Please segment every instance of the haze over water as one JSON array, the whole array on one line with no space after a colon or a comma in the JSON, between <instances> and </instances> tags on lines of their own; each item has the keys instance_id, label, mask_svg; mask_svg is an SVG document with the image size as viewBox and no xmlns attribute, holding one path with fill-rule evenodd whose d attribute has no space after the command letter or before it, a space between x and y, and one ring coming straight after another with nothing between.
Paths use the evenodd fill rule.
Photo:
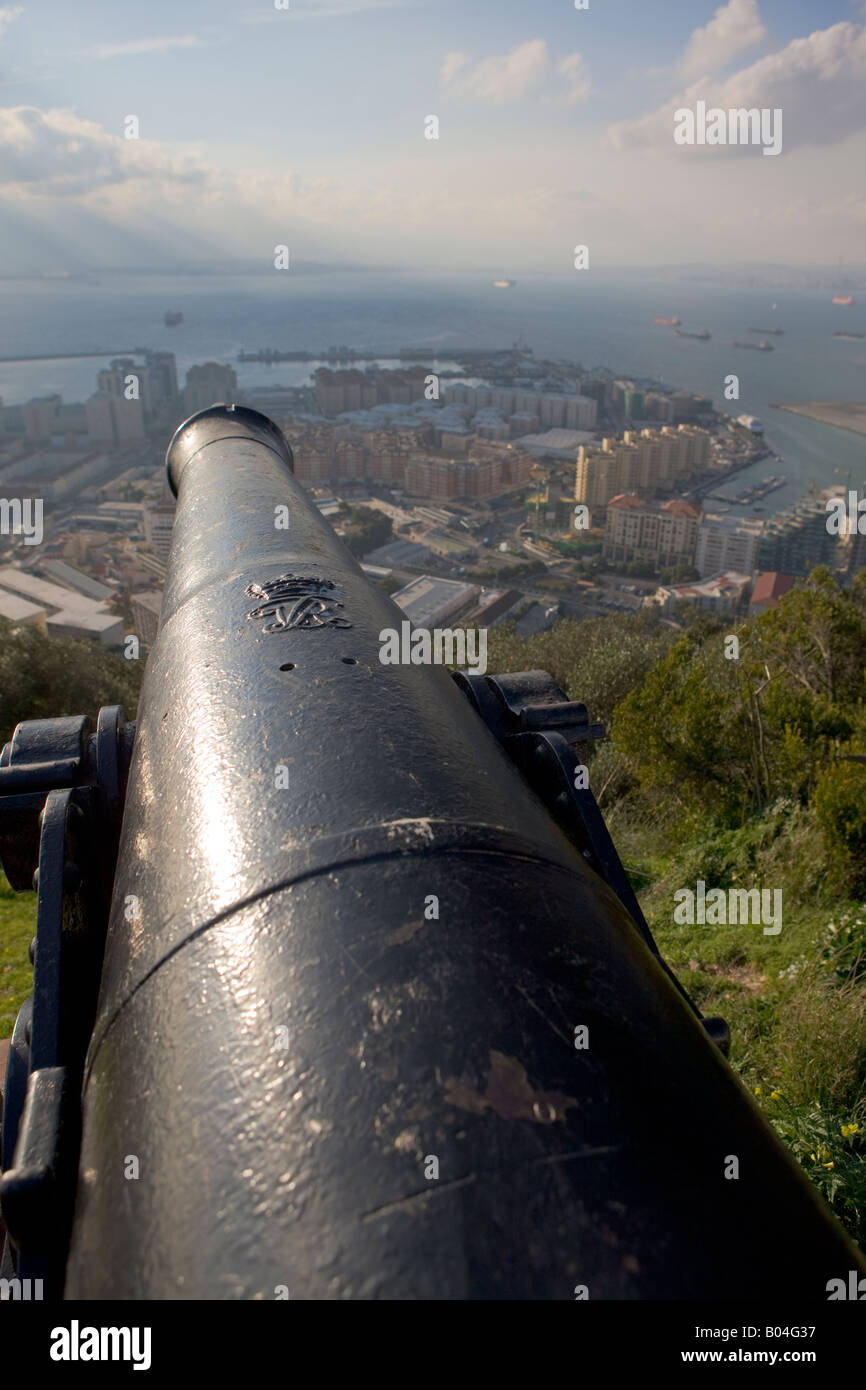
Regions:
<instances>
[{"instance_id":1,"label":"haze over water","mask_svg":"<svg viewBox=\"0 0 866 1390\"><path fill-rule=\"evenodd\" d=\"M563 278L522 277L512 290L493 289L492 280L478 275L359 272L222 277L102 276L99 285L70 282L5 282L0 323L0 356L106 349L167 348L176 354L181 385L187 367L210 359L233 364L240 386L299 385L310 379L310 364L241 364L235 360L240 349L321 350L334 343L357 349L432 346L444 363L453 349L473 347L506 348L519 338L539 357L568 358L589 369L602 365L623 376L654 377L669 386L711 396L717 409L758 415L765 423L767 441L784 462L766 458L726 488L729 493L770 472L784 473L788 484L763 500L765 516L801 497L812 479L821 486L858 486L866 476L866 438L772 409L771 401L863 401L866 390L866 343L832 338L835 330L866 332L866 303L847 309L831 305L829 292L729 288L646 278L609 280L579 272ZM84 400L95 389L99 358L0 365L0 394L7 405L58 390L67 402ZM759 341L749 328L785 328L770 353L734 349L732 341ZM680 317L684 330L709 329L709 342L677 338L672 329L652 324L655 315ZM739 374L740 399L724 402L724 377ZM165 309L182 309L185 322L172 330L163 324Z\"/></svg>"}]
</instances>

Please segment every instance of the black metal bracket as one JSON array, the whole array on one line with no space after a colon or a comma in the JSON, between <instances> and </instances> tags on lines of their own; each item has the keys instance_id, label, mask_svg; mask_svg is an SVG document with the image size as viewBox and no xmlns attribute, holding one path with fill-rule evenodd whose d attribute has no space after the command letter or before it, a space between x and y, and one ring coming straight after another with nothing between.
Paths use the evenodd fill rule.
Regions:
<instances>
[{"instance_id":1,"label":"black metal bracket","mask_svg":"<svg viewBox=\"0 0 866 1390\"><path fill-rule=\"evenodd\" d=\"M731 1037L726 1022L718 1017L704 1017L661 955L612 840L588 782L588 771L573 748L605 737L604 725L589 722L585 704L571 701L547 672L537 670L493 677L455 671L454 680L557 823L590 866L617 895L655 958L723 1054L728 1055Z\"/></svg>"},{"instance_id":2,"label":"black metal bracket","mask_svg":"<svg viewBox=\"0 0 866 1390\"><path fill-rule=\"evenodd\" d=\"M101 709L95 731L84 716L20 723L0 755L0 860L12 888L37 890L37 925L30 951L34 970L33 996L22 1006L15 1026L6 1072L0 1154L0 1200L8 1235L2 1267L13 1268L19 1278L42 1278L49 1296L60 1295L71 1218L79 1140L81 1071L94 1019L128 769L135 729L118 706Z\"/></svg>"}]
</instances>

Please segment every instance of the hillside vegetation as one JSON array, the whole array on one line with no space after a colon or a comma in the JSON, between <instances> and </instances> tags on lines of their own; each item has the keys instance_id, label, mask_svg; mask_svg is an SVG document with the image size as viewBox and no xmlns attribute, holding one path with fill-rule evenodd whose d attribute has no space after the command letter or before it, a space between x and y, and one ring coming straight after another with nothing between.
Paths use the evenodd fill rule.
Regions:
<instances>
[{"instance_id":1,"label":"hillside vegetation","mask_svg":"<svg viewBox=\"0 0 866 1390\"><path fill-rule=\"evenodd\" d=\"M88 713L94 718L102 705L122 704L129 718L135 718L144 660L126 660L89 642L47 636L31 625L14 632L9 622L0 618L0 746L9 740L18 721ZM32 972L27 949L35 930L35 893L15 894L0 872L0 1038L9 1037L20 1005L32 990Z\"/></svg>"},{"instance_id":2,"label":"hillside vegetation","mask_svg":"<svg viewBox=\"0 0 866 1390\"><path fill-rule=\"evenodd\" d=\"M523 642L509 625L489 634L488 671L545 668L609 730L609 738L589 751L590 781L662 953L703 1012L724 1015L732 1030L731 1062L770 1120L856 1239L866 1245L866 734L866 573L845 591L824 568L786 595L777 607L750 621L722 621L682 610L682 631L671 629L650 612L560 624ZM782 890L782 930L772 935L753 925L676 925L674 894L703 880L710 887Z\"/></svg>"}]
</instances>

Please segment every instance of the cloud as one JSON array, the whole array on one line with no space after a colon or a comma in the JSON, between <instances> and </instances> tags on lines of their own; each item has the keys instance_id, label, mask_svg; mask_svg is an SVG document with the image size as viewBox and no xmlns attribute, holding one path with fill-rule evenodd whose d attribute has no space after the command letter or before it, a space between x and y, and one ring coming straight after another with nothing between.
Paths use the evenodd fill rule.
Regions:
<instances>
[{"instance_id":1,"label":"cloud","mask_svg":"<svg viewBox=\"0 0 866 1390\"><path fill-rule=\"evenodd\" d=\"M467 53L453 50L444 57L440 72L441 82L446 91L467 101L497 105L520 99L547 84L552 77L560 76L566 85L565 101L570 105L586 99L590 89L590 82L586 66L580 54L574 52L553 65L545 40L533 38L505 53L473 62Z\"/></svg>"},{"instance_id":2,"label":"cloud","mask_svg":"<svg viewBox=\"0 0 866 1390\"><path fill-rule=\"evenodd\" d=\"M446 55L441 67L440 76L443 85L447 86L452 84L457 75L466 68L470 61L469 55L460 51L454 51Z\"/></svg>"},{"instance_id":3,"label":"cloud","mask_svg":"<svg viewBox=\"0 0 866 1390\"><path fill-rule=\"evenodd\" d=\"M114 57L150 53L162 53L172 49L197 47L202 45L204 41L198 35L186 35L158 37L133 40L112 44L99 45L90 51L90 56L99 59L106 59Z\"/></svg>"},{"instance_id":4,"label":"cloud","mask_svg":"<svg viewBox=\"0 0 866 1390\"><path fill-rule=\"evenodd\" d=\"M761 41L767 32L759 13L756 0L728 0L727 4L719 7L707 25L694 31L679 64L679 72L687 80L725 67L737 54Z\"/></svg>"},{"instance_id":5,"label":"cloud","mask_svg":"<svg viewBox=\"0 0 866 1390\"><path fill-rule=\"evenodd\" d=\"M443 84L468 100L498 105L524 96L545 81L549 70L549 60L547 46L544 40L534 38L506 53L470 63L467 55L460 53L449 53L443 62L441 74Z\"/></svg>"},{"instance_id":6,"label":"cloud","mask_svg":"<svg viewBox=\"0 0 866 1390\"><path fill-rule=\"evenodd\" d=\"M591 85L587 67L580 53L574 53L563 58L559 63L557 69L559 75L565 79L567 86L567 91L565 99L567 105L574 105L586 100L591 89Z\"/></svg>"},{"instance_id":7,"label":"cloud","mask_svg":"<svg viewBox=\"0 0 866 1390\"><path fill-rule=\"evenodd\" d=\"M866 102L862 99L866 74L866 27L845 21L797 40L726 78L694 82L659 109L638 118L617 123L607 130L608 143L618 149L653 146L662 152L683 153L673 142L674 109L694 106L697 100L705 100L708 107L783 109L785 152L797 146L839 144L866 127ZM714 156L723 148L730 153L743 153L743 147L693 147Z\"/></svg>"},{"instance_id":8,"label":"cloud","mask_svg":"<svg viewBox=\"0 0 866 1390\"><path fill-rule=\"evenodd\" d=\"M0 184L19 193L56 196L82 195L104 186L142 180L157 184L198 183L207 180L207 172L193 157L167 155L155 142L128 139L106 133L101 127L65 109L40 110L29 106L0 109Z\"/></svg>"},{"instance_id":9,"label":"cloud","mask_svg":"<svg viewBox=\"0 0 866 1390\"><path fill-rule=\"evenodd\" d=\"M15 6L0 6L0 37L2 37L8 27L12 24L20 17L23 12L23 6L17 5Z\"/></svg>"}]
</instances>

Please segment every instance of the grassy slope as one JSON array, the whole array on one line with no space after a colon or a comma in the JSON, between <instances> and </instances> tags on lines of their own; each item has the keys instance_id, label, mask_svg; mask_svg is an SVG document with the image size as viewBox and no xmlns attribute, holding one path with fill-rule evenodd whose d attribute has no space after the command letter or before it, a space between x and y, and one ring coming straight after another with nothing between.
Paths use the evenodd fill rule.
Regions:
<instances>
[{"instance_id":1,"label":"grassy slope","mask_svg":"<svg viewBox=\"0 0 866 1390\"><path fill-rule=\"evenodd\" d=\"M759 926L677 925L673 919L675 889L694 886L701 874L701 856L693 844L673 849L658 828L612 818L611 829L661 952L703 1013L723 1015L732 1031L731 1064L853 1236L866 1248L866 973L835 969L840 924L866 922L866 905L835 899L822 906L808 893L789 895L790 863L805 850L806 827L784 830L755 856L752 826L738 838L748 843L746 854L736 835L730 838L730 874L706 873L707 884L750 887L749 861L753 861L756 883L783 885L783 925L779 935L764 935ZM779 872L785 859L789 863L784 877Z\"/></svg>"},{"instance_id":2,"label":"grassy slope","mask_svg":"<svg viewBox=\"0 0 866 1390\"><path fill-rule=\"evenodd\" d=\"M28 955L29 944L35 932L36 908L36 897L35 893L17 894L12 891L4 876L0 873L0 1038L8 1037L11 1033L20 1004L32 991L33 974Z\"/></svg>"}]
</instances>

